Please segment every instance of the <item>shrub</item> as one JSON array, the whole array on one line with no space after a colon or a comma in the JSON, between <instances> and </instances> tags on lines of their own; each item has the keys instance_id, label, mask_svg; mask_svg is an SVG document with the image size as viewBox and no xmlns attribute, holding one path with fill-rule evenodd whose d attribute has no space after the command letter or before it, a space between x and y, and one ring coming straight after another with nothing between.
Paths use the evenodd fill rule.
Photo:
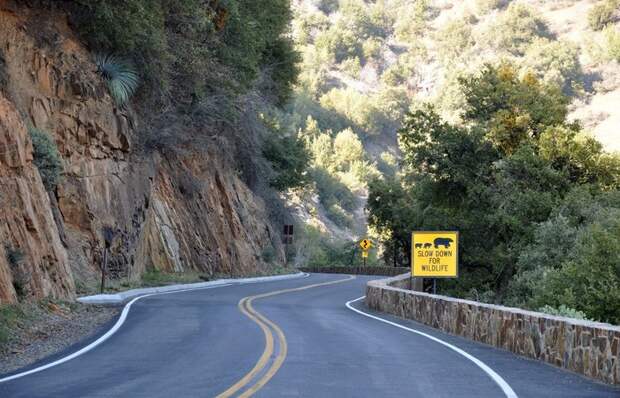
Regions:
<instances>
[{"instance_id":1,"label":"shrub","mask_svg":"<svg viewBox=\"0 0 620 398\"><path fill-rule=\"evenodd\" d=\"M620 33L617 29L612 26L608 26L604 31L604 33L606 44L608 57L613 60L620 62Z\"/></svg>"},{"instance_id":2,"label":"shrub","mask_svg":"<svg viewBox=\"0 0 620 398\"><path fill-rule=\"evenodd\" d=\"M614 218L592 223L586 227L576 240L571 252L572 256L568 258L561 268L547 274L545 280L545 290L539 300L551 305L563 304L584 312L589 317L598 320L615 324L620 324L620 308L617 304L620 300L620 255L617 249L620 245L620 212L616 211L606 216Z\"/></svg>"},{"instance_id":3,"label":"shrub","mask_svg":"<svg viewBox=\"0 0 620 398\"><path fill-rule=\"evenodd\" d=\"M506 6L511 0L476 0L476 9L479 14L486 14L493 10L502 8Z\"/></svg>"},{"instance_id":4,"label":"shrub","mask_svg":"<svg viewBox=\"0 0 620 398\"><path fill-rule=\"evenodd\" d=\"M272 129L266 138L263 147L263 154L267 160L271 162L275 175L270 182L273 187L280 191L284 191L290 188L300 188L308 183L308 175L307 171L310 161L310 155L303 142L298 136L286 135L277 129Z\"/></svg>"},{"instance_id":5,"label":"shrub","mask_svg":"<svg viewBox=\"0 0 620 398\"><path fill-rule=\"evenodd\" d=\"M342 71L351 77L358 78L360 74L361 70L361 65L360 61L358 57L354 57L352 58L348 58L340 64Z\"/></svg>"},{"instance_id":6,"label":"shrub","mask_svg":"<svg viewBox=\"0 0 620 398\"><path fill-rule=\"evenodd\" d=\"M28 130L33 144L33 162L37 167L41 176L43 184L47 191L53 192L60 180L63 168L60 156L55 142L45 132L30 126Z\"/></svg>"},{"instance_id":7,"label":"shrub","mask_svg":"<svg viewBox=\"0 0 620 398\"><path fill-rule=\"evenodd\" d=\"M338 10L339 5L339 1L337 0L319 0L318 4L318 8L323 12L327 14L329 14Z\"/></svg>"},{"instance_id":8,"label":"shrub","mask_svg":"<svg viewBox=\"0 0 620 398\"><path fill-rule=\"evenodd\" d=\"M109 55L98 55L95 61L98 72L106 82L110 94L114 101L118 106L122 106L126 104L130 98L135 92L139 84L139 77L137 73L129 64L126 60L107 54Z\"/></svg>"},{"instance_id":9,"label":"shrub","mask_svg":"<svg viewBox=\"0 0 620 398\"><path fill-rule=\"evenodd\" d=\"M22 250L18 248L13 248L10 246L5 246L5 252L7 261L12 269L18 266L23 260L25 256Z\"/></svg>"},{"instance_id":10,"label":"shrub","mask_svg":"<svg viewBox=\"0 0 620 398\"><path fill-rule=\"evenodd\" d=\"M553 38L548 28L545 20L539 17L537 11L522 3L518 2L516 3L511 3L505 12L497 18L495 22L490 28L486 35L496 49L505 51L517 56L522 56L525 52L527 48L536 38L541 37Z\"/></svg>"},{"instance_id":11,"label":"shrub","mask_svg":"<svg viewBox=\"0 0 620 398\"><path fill-rule=\"evenodd\" d=\"M350 129L346 129L337 134L333 142L334 155L333 160L337 169L341 171L346 171L350 169L352 163L363 160L365 154L362 142L360 141L358 136Z\"/></svg>"},{"instance_id":12,"label":"shrub","mask_svg":"<svg viewBox=\"0 0 620 398\"><path fill-rule=\"evenodd\" d=\"M439 54L444 64L449 64L455 62L468 50L475 44L472 33L472 28L464 19L458 19L449 22L442 27L438 32L436 38Z\"/></svg>"},{"instance_id":13,"label":"shrub","mask_svg":"<svg viewBox=\"0 0 620 398\"><path fill-rule=\"evenodd\" d=\"M423 35L427 25L427 21L430 17L430 14L432 10L428 0L418 0L412 5L407 2L403 2L401 6L394 11L397 16L394 26L394 33L397 40L411 44L413 44L420 39Z\"/></svg>"},{"instance_id":14,"label":"shrub","mask_svg":"<svg viewBox=\"0 0 620 398\"><path fill-rule=\"evenodd\" d=\"M553 41L544 38L536 40L528 49L523 60L523 67L528 71L533 71L543 82L556 85L562 88L563 92L568 95L573 94L582 86L583 77L583 73L579 59L579 49L572 43L561 41Z\"/></svg>"},{"instance_id":15,"label":"shrub","mask_svg":"<svg viewBox=\"0 0 620 398\"><path fill-rule=\"evenodd\" d=\"M71 10L72 19L91 47L103 51L128 55L138 66L148 88L153 92L164 96L174 89L176 103L188 103L196 98L205 98L209 90L225 88L228 94L236 94L252 88L260 71L266 71L273 81L277 91L286 91L294 72L294 51L285 36L288 31L291 17L289 3L281 0L267 0L263 1L247 0L211 1L197 0L159 1L152 0L73 0ZM282 70L278 70L274 65L282 65ZM280 92L277 97L287 97Z\"/></svg>"},{"instance_id":16,"label":"shrub","mask_svg":"<svg viewBox=\"0 0 620 398\"><path fill-rule=\"evenodd\" d=\"M263 262L270 264L274 262L275 259L276 261L277 255L276 251L273 246L270 245L263 248L261 255Z\"/></svg>"},{"instance_id":17,"label":"shrub","mask_svg":"<svg viewBox=\"0 0 620 398\"><path fill-rule=\"evenodd\" d=\"M382 53L383 47L382 41L376 38L372 37L365 41L362 45L364 59L367 61L373 59L380 59Z\"/></svg>"},{"instance_id":18,"label":"shrub","mask_svg":"<svg viewBox=\"0 0 620 398\"><path fill-rule=\"evenodd\" d=\"M25 257L24 252L19 248L14 248L7 245L5 248L6 259L9 264L12 276L12 284L18 298L21 299L27 295L27 285L30 278L30 274L25 269L20 266Z\"/></svg>"},{"instance_id":19,"label":"shrub","mask_svg":"<svg viewBox=\"0 0 620 398\"><path fill-rule=\"evenodd\" d=\"M584 312L573 309L568 307L562 304L558 307L554 307L547 305L538 309L538 311L551 315L583 320L589 320Z\"/></svg>"},{"instance_id":20,"label":"shrub","mask_svg":"<svg viewBox=\"0 0 620 398\"><path fill-rule=\"evenodd\" d=\"M596 5L591 8L588 14L588 23L591 28L596 31L601 30L614 21L614 18L618 8L620 5L620 1L616 0L605 0Z\"/></svg>"},{"instance_id":21,"label":"shrub","mask_svg":"<svg viewBox=\"0 0 620 398\"><path fill-rule=\"evenodd\" d=\"M312 175L316 185L319 195L320 202L326 209L337 203L344 209L348 211L354 210L357 204L357 199L347 186L340 181L325 170L320 168L316 168L312 170Z\"/></svg>"},{"instance_id":22,"label":"shrub","mask_svg":"<svg viewBox=\"0 0 620 398\"><path fill-rule=\"evenodd\" d=\"M337 225L344 228L350 228L352 224L352 218L350 214L346 211L339 205L337 203L333 203L328 207L326 209L327 214L330 219Z\"/></svg>"}]
</instances>

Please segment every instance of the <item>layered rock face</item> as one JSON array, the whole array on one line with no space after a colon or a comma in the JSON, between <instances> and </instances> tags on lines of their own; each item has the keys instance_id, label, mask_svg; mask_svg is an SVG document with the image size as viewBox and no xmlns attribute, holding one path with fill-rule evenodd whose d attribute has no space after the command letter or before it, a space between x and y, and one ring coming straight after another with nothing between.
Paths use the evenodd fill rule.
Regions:
<instances>
[{"instance_id":1,"label":"layered rock face","mask_svg":"<svg viewBox=\"0 0 620 398\"><path fill-rule=\"evenodd\" d=\"M75 286L97 279L104 246L103 227L111 227L115 233L108 265L114 276L137 278L146 270L153 268L171 271L195 270L208 273L221 272L240 274L254 272L265 266L258 255L263 247L277 241L262 200L254 195L239 179L233 168L222 156L215 139L211 150L204 153L188 150L181 155L136 153L133 142L140 125L139 117L115 106L88 52L71 30L63 12L31 9L12 1L0 0L0 190L0 236L4 243L0 248L0 303L16 301L19 296L71 298L75 293ZM64 172L59 187L48 195L32 162L32 145L26 129L30 125L48 133L56 142L63 161ZM15 253L23 253L19 261L15 261Z\"/></svg>"}]
</instances>

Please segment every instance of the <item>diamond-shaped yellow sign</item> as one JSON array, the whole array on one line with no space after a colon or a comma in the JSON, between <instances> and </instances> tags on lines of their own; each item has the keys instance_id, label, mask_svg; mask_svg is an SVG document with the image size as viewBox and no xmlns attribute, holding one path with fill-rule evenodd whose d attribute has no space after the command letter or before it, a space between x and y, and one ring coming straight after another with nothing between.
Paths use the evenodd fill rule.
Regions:
<instances>
[{"instance_id":1,"label":"diamond-shaped yellow sign","mask_svg":"<svg viewBox=\"0 0 620 398\"><path fill-rule=\"evenodd\" d=\"M360 247L365 251L369 250L372 246L372 241L368 239L364 239L360 241Z\"/></svg>"}]
</instances>

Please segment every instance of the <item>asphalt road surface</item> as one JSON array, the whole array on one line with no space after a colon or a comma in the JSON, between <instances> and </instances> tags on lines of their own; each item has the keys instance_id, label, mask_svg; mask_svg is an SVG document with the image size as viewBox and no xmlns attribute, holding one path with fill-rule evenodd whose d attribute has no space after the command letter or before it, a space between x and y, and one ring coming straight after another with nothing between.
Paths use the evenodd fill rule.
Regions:
<instances>
[{"instance_id":1,"label":"asphalt road surface","mask_svg":"<svg viewBox=\"0 0 620 398\"><path fill-rule=\"evenodd\" d=\"M33 374L0 383L0 397L48 398L59 397L314 397L528 397L620 397L620 389L604 385L549 365L519 357L511 353L441 333L417 323L371 312L359 301L352 304L355 308L436 338L442 342L360 314L346 307L345 303L363 295L366 282L373 277L314 274L306 278L214 288L146 297L133 304L123 325L107 340L84 354L64 363ZM29 368L34 368L66 356L91 343L93 338Z\"/></svg>"}]
</instances>

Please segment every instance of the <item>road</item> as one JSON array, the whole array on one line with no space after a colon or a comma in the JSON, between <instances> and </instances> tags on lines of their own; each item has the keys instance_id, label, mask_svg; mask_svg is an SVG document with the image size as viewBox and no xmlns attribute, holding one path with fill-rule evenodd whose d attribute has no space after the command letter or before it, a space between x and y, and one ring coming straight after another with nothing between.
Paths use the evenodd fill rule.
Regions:
<instances>
[{"instance_id":1,"label":"road","mask_svg":"<svg viewBox=\"0 0 620 398\"><path fill-rule=\"evenodd\" d=\"M620 397L620 389L607 386L542 363L518 357L511 353L442 333L417 323L371 312L359 301L353 304L355 308L440 339L442 344L427 337L362 315L346 307L345 303L362 295L367 281L373 277L315 274L306 278L214 288L146 297L133 304L123 325L107 340L84 354L57 366L0 384L0 397L48 398L59 397L326 397L503 397L507 395L501 384L470 359L444 344L462 350L487 366L519 397ZM91 343L92 338L42 362L47 363L70 354Z\"/></svg>"}]
</instances>

